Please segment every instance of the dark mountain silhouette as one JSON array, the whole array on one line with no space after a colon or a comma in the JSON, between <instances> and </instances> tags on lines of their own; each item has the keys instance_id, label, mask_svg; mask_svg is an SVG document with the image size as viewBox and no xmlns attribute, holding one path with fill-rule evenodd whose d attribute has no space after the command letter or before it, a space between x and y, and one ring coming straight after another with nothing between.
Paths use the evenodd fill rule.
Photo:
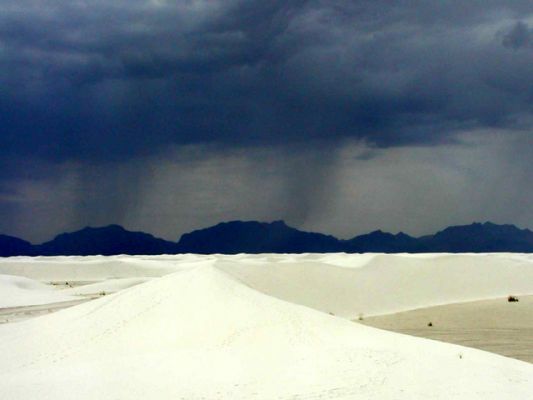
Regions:
<instances>
[{"instance_id":1,"label":"dark mountain silhouette","mask_svg":"<svg viewBox=\"0 0 533 400\"><path fill-rule=\"evenodd\" d=\"M484 223L475 223L468 225L449 227L431 236L420 238L419 241L432 252L533 252L533 232L527 229L520 229L513 225L499 225L488 222Z\"/></svg>"},{"instance_id":2,"label":"dark mountain silhouette","mask_svg":"<svg viewBox=\"0 0 533 400\"><path fill-rule=\"evenodd\" d=\"M315 252L345 252L349 253L378 252L392 253L399 252L419 253L424 252L533 252L533 232L527 229L520 229L512 225L498 225L489 222L450 227L431 235L415 238L403 233L394 234L383 232L379 230L347 240L341 240L329 235L301 231L287 225L282 221L267 223L252 221L230 221L182 235L178 243L163 240L146 233L128 231L118 225L96 228L87 227L76 232L59 234L55 239L40 245L33 245L23 240L9 236L0 235L0 256L33 255L91 255L142 254L151 255L160 254L193 253L209 254L214 253L232 254L241 253L292 253Z\"/></svg>"},{"instance_id":3,"label":"dark mountain silhouette","mask_svg":"<svg viewBox=\"0 0 533 400\"><path fill-rule=\"evenodd\" d=\"M422 250L422 244L416 239L402 232L396 234L396 235L378 230L367 234L361 235L349 240L344 241L345 251L350 253L355 252L417 252Z\"/></svg>"},{"instance_id":4,"label":"dark mountain silhouette","mask_svg":"<svg viewBox=\"0 0 533 400\"><path fill-rule=\"evenodd\" d=\"M28 242L18 238L10 236L4 235L0 235L0 257L5 257L23 255L33 255L33 249L32 245Z\"/></svg>"},{"instance_id":5,"label":"dark mountain silhouette","mask_svg":"<svg viewBox=\"0 0 533 400\"><path fill-rule=\"evenodd\" d=\"M270 223L264 223L253 221L232 221L219 224L215 226L191 232L182 236L178 243L178 247L181 252L206 254L215 253L235 254L240 253L263 253L267 252L280 253L326 252L338 252L343 250L342 243L334 237L318 233L304 232L288 226L282 221L277 221Z\"/></svg>"},{"instance_id":6,"label":"dark mountain silhouette","mask_svg":"<svg viewBox=\"0 0 533 400\"><path fill-rule=\"evenodd\" d=\"M64 233L57 236L52 240L41 245L35 246L37 253L44 255L106 255L129 254L144 254L148 255L176 253L176 244L162 239L156 238L149 234L141 232L131 232L118 225L112 225L98 228L87 227L78 231L70 233Z\"/></svg>"}]
</instances>

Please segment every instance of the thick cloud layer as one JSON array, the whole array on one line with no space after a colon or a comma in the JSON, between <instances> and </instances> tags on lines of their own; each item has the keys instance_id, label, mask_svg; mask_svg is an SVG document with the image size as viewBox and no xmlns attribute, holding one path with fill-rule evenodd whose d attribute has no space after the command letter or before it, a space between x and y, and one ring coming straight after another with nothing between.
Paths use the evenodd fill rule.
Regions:
<instances>
[{"instance_id":1,"label":"thick cloud layer","mask_svg":"<svg viewBox=\"0 0 533 400\"><path fill-rule=\"evenodd\" d=\"M285 213L293 222L303 224L316 217L317 204L325 202L340 178L339 161L349 142L365 143L367 150L358 160L372 162L380 148L424 146L435 149L456 143L459 147L467 134L499 131L503 143L516 143L517 132L522 141L531 140L533 121L533 3L529 0L417 1L222 0L175 1L157 0L79 1L3 0L0 12L0 195L6 227L16 216L13 188L32 187L24 197L33 201L55 185L76 175L76 194L69 188L72 219L79 223L120 222L139 202L152 177L153 160L172 149L214 149L225 157L242 150L259 154L266 148L284 156L265 158L264 167L283 171ZM109 174L112 167L114 178L105 182L116 198L98 194L100 178ZM201 151L195 155L205 161L213 155Z\"/></svg>"},{"instance_id":2,"label":"thick cloud layer","mask_svg":"<svg viewBox=\"0 0 533 400\"><path fill-rule=\"evenodd\" d=\"M0 12L0 117L2 121L1 155L29 154L55 160L76 159L116 159L154 152L169 144L206 143L234 145L356 137L384 146L411 143L439 143L453 139L454 132L475 127L520 127L531 121L533 92L531 45L533 10L532 1L440 1L430 2L348 1L139 1L26 1L4 0Z\"/></svg>"}]
</instances>

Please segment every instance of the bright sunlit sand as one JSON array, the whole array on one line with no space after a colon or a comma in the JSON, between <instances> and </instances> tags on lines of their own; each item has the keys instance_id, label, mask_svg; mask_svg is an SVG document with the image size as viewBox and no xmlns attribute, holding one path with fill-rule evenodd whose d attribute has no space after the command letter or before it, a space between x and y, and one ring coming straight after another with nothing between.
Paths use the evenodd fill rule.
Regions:
<instances>
[{"instance_id":1,"label":"bright sunlit sand","mask_svg":"<svg viewBox=\"0 0 533 400\"><path fill-rule=\"evenodd\" d=\"M2 297L0 336L0 398L13 399L270 399L526 399L533 391L533 364L467 347L376 329L357 322L388 321L409 314L415 330L431 316L434 331L447 329L490 330L495 319L525 339L530 331L531 309L533 289L533 260L530 255L510 254L460 255L347 255L343 254L243 255L232 256L208 256L186 255L146 257L85 257L13 258L0 260L2 291L15 294L9 299ZM426 309L374 318L368 316L422 308ZM520 303L507 303L505 297L510 294L518 295ZM507 336L502 346L512 347L514 340ZM470 304L465 301L491 299ZM439 303L447 306L428 308Z\"/></svg>"}]
</instances>

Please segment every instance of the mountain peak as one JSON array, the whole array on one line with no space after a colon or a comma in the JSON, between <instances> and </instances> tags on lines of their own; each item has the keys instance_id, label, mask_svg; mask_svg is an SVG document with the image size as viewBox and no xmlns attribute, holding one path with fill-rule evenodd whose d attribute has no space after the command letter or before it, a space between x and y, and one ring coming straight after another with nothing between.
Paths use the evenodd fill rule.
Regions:
<instances>
[{"instance_id":1,"label":"mountain peak","mask_svg":"<svg viewBox=\"0 0 533 400\"><path fill-rule=\"evenodd\" d=\"M5 257L21 255L32 255L33 251L32 245L28 242L18 238L11 236L0 234L0 257Z\"/></svg>"},{"instance_id":2,"label":"mountain peak","mask_svg":"<svg viewBox=\"0 0 533 400\"><path fill-rule=\"evenodd\" d=\"M176 244L165 240L156 238L149 234L142 232L131 232L119 225L113 224L108 226L98 227L86 227L80 230L73 232L60 234L50 241L36 247L41 254L48 255L106 255L129 254L159 254L176 253Z\"/></svg>"},{"instance_id":3,"label":"mountain peak","mask_svg":"<svg viewBox=\"0 0 533 400\"><path fill-rule=\"evenodd\" d=\"M126 229L120 225L116 224L112 224L104 226L98 227L87 226L82 229L78 231L72 232L73 233L91 231L126 231Z\"/></svg>"},{"instance_id":4,"label":"mountain peak","mask_svg":"<svg viewBox=\"0 0 533 400\"><path fill-rule=\"evenodd\" d=\"M475 222L469 225L452 226L438 232L434 235L425 238L426 242L433 251L462 252L529 252L533 251L533 233L526 229L522 230L514 225L508 224L501 225L490 222L481 223Z\"/></svg>"},{"instance_id":5,"label":"mountain peak","mask_svg":"<svg viewBox=\"0 0 533 400\"><path fill-rule=\"evenodd\" d=\"M282 220L275 220L271 222L247 221L229 221L182 235L178 243L173 243L142 232L132 232L117 224L100 227L86 227L78 231L60 234L50 241L36 246L17 238L0 235L0 256L29 255L86 255L199 253L207 254L214 253L277 253L332 252L383 252L387 253L408 252L533 252L533 232L508 224L500 225L489 222L474 222L468 225L451 226L432 235L415 238L401 232L395 235L379 229L347 240L340 240L332 236L319 233L305 232L289 226Z\"/></svg>"},{"instance_id":6,"label":"mountain peak","mask_svg":"<svg viewBox=\"0 0 533 400\"><path fill-rule=\"evenodd\" d=\"M324 252L342 251L340 241L334 237L318 233L305 232L289 226L283 220L277 220L272 222L244 221L234 221L219 224L215 226L198 230L182 235L178 243L180 251L206 254L215 253L235 254L240 253L266 253L270 252L279 253Z\"/></svg>"},{"instance_id":7,"label":"mountain peak","mask_svg":"<svg viewBox=\"0 0 533 400\"><path fill-rule=\"evenodd\" d=\"M275 220L271 222L270 225L277 226L279 226L288 227L288 226L285 222L284 220Z\"/></svg>"}]
</instances>

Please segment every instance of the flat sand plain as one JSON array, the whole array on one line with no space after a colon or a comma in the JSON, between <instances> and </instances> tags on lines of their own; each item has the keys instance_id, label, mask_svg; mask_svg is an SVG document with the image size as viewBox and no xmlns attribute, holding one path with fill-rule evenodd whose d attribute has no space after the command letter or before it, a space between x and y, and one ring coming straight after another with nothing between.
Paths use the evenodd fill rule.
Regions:
<instances>
[{"instance_id":1,"label":"flat sand plain","mask_svg":"<svg viewBox=\"0 0 533 400\"><path fill-rule=\"evenodd\" d=\"M519 296L519 302L508 302L506 298L445 305L380 316L364 318L361 322L366 325L400 333L432 339L461 345L488 351L509 357L533 363L533 296Z\"/></svg>"}]
</instances>

